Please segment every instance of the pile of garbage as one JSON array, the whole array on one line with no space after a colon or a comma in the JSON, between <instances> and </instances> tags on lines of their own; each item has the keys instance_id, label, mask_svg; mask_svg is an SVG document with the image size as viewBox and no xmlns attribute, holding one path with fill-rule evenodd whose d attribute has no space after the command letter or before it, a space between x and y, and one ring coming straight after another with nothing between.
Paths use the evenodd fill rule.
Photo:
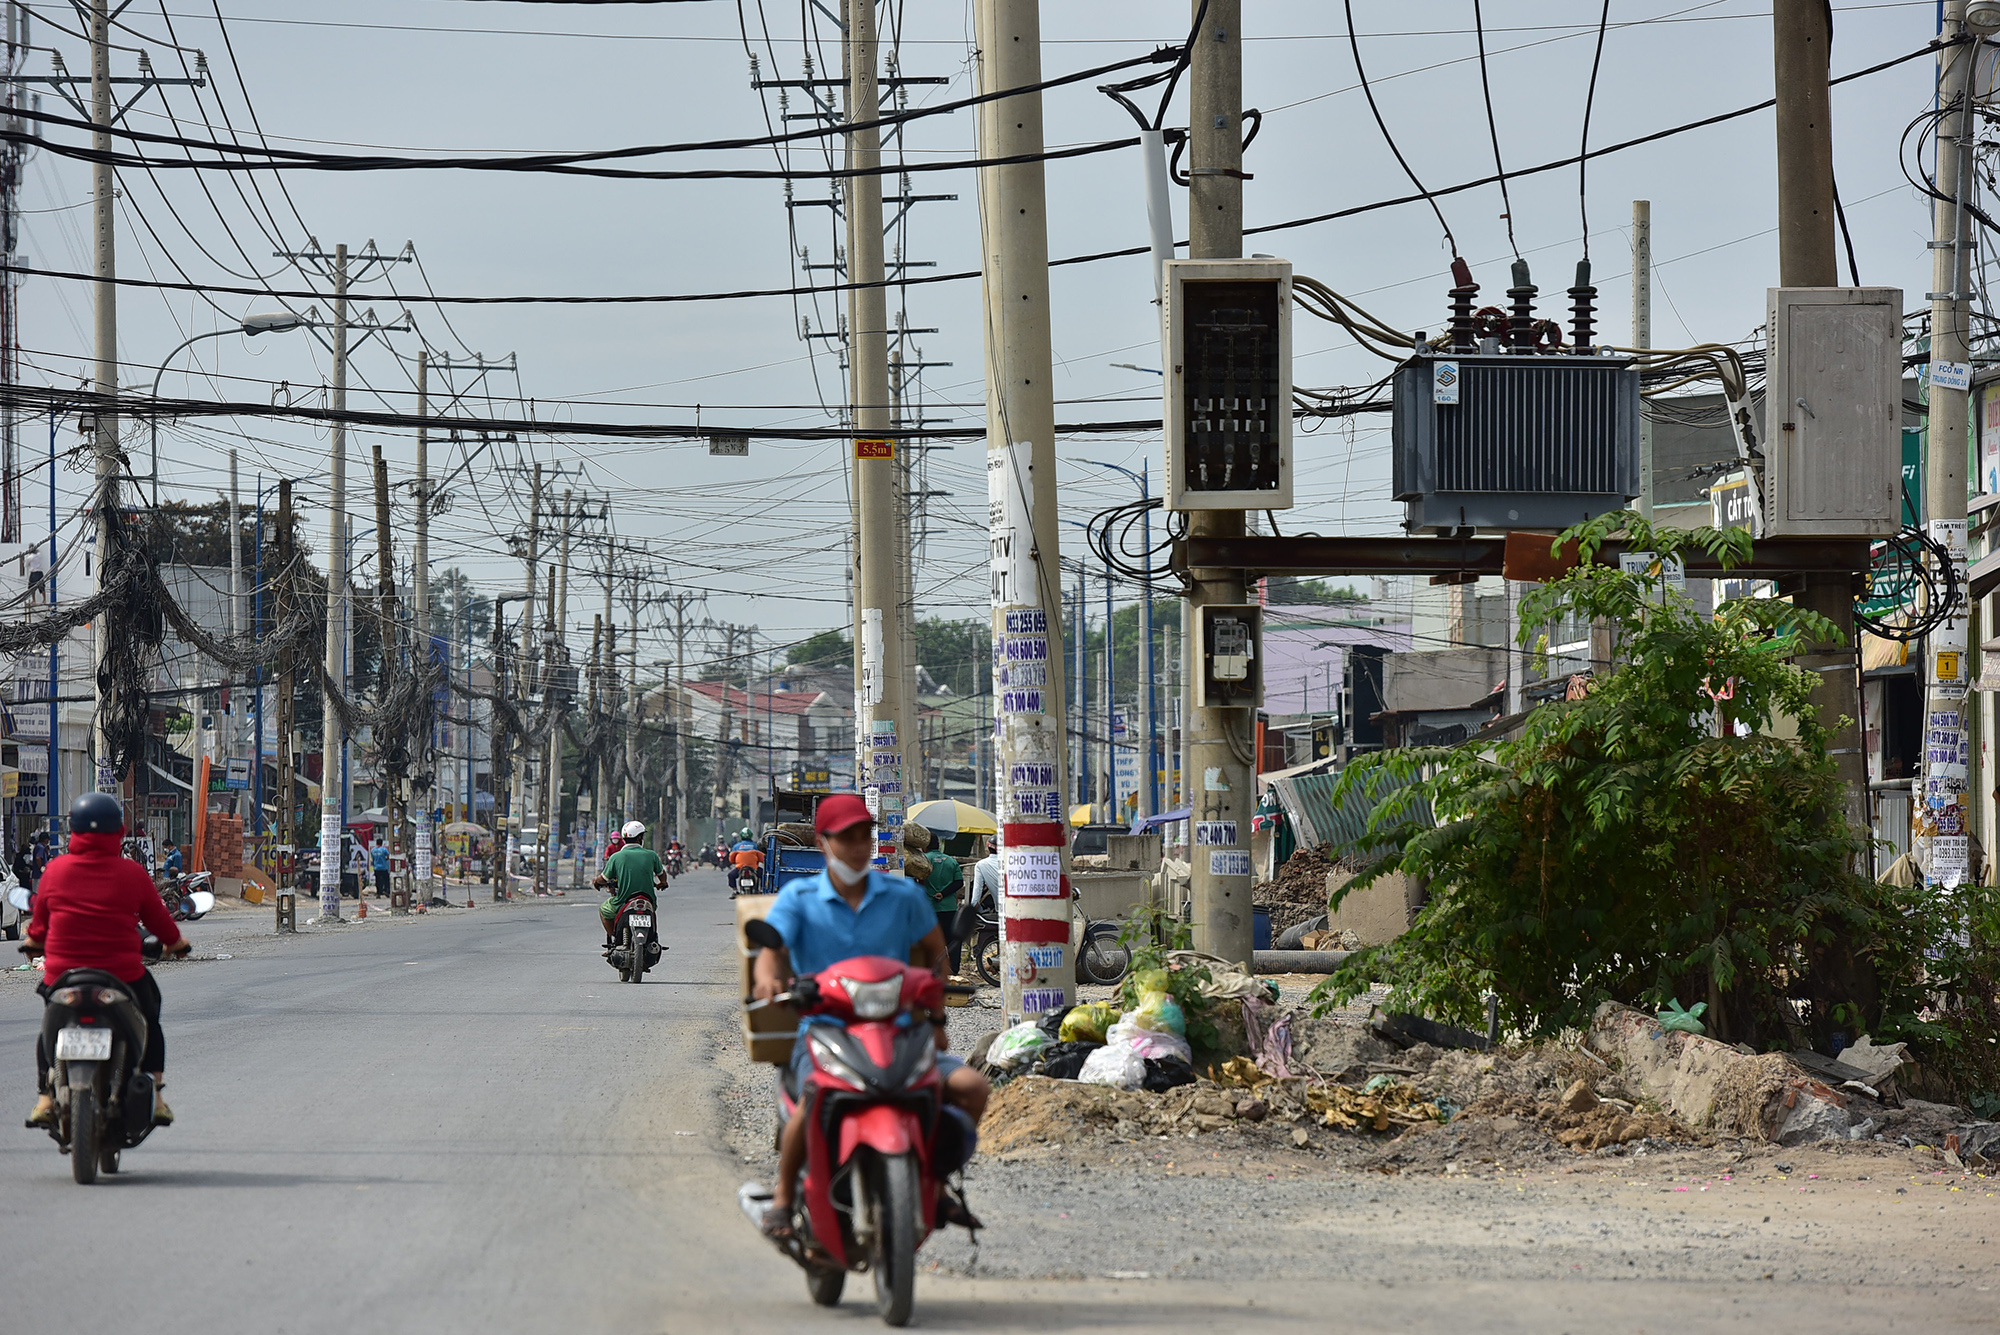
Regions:
<instances>
[{"instance_id":1,"label":"pile of garbage","mask_svg":"<svg viewBox=\"0 0 2000 1335\"><path fill-rule=\"evenodd\" d=\"M996 1083L1029 1074L1127 1090L1145 1089L1160 1093L1195 1081L1185 1013L1168 989L1165 969L1140 970L1131 980L1139 1002L1127 1011L1111 1001L1086 1002L1014 1026L994 1036L976 1055Z\"/></svg>"}]
</instances>

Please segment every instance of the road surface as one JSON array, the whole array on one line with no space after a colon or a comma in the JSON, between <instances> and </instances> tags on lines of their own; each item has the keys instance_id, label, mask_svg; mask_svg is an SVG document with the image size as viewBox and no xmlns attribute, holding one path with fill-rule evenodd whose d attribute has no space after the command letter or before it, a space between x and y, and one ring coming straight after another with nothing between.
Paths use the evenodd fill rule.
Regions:
<instances>
[{"instance_id":1,"label":"road surface","mask_svg":"<svg viewBox=\"0 0 2000 1335\"><path fill-rule=\"evenodd\" d=\"M867 1279L851 1280L848 1306L826 1313L808 1306L798 1274L754 1235L733 1204L742 1162L720 1130L717 1100L729 1074L710 1047L736 1020L731 915L718 872L683 877L661 904L668 955L644 986L622 986L601 959L591 898L443 913L270 939L247 914L192 925L199 960L163 967L171 1097L181 1122L126 1156L123 1175L80 1189L50 1139L10 1122L29 1101L38 1006L27 974L0 974L0 1059L11 1129L0 1130L0 1258L6 1312L68 1329L280 1333L742 1332L874 1330ZM1997 1294L1928 1283L1912 1288L1702 1282L1702 1276L1606 1284L1511 1278L1505 1263L1443 1284L1344 1280L1339 1246L1321 1264L1276 1281L1012 1280L920 1275L917 1323L925 1329L999 1331L1523 1330L1879 1329L1916 1323L1931 1331L1990 1329ZM1233 1220L1216 1224L1215 1248L1257 1245Z\"/></svg>"}]
</instances>

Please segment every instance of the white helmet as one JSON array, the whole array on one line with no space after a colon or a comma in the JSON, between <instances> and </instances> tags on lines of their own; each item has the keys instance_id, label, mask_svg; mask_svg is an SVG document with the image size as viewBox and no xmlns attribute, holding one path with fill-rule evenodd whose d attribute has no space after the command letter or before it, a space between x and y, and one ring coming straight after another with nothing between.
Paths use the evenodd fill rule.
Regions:
<instances>
[{"instance_id":1,"label":"white helmet","mask_svg":"<svg viewBox=\"0 0 2000 1335\"><path fill-rule=\"evenodd\" d=\"M642 822L635 820L627 822L621 829L621 835L624 840L633 841L643 838L646 832L646 828Z\"/></svg>"}]
</instances>

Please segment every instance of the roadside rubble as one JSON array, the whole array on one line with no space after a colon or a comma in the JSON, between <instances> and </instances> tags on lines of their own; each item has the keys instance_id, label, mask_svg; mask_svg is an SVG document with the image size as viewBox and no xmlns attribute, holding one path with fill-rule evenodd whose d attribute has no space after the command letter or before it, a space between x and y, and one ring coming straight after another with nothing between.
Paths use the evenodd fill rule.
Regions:
<instances>
[{"instance_id":1,"label":"roadside rubble","mask_svg":"<svg viewBox=\"0 0 2000 1335\"><path fill-rule=\"evenodd\" d=\"M1658 1018L1624 1006L1606 1006L1580 1044L1505 1045L1484 1050L1484 1036L1385 1014L1375 1007L1317 1018L1276 1008L1254 994L1214 1008L1236 1054L1202 1063L1170 1083L1149 1079L1137 1089L1050 1076L1033 1048L1006 1065L986 1062L987 1044L973 1054L997 1086L981 1133L987 1153L1015 1158L1179 1137L1219 1137L1249 1152L1322 1158L1385 1172L1449 1172L1685 1150L1741 1154L1756 1146L1867 1145L1891 1152L1909 1150L1968 1172L2000 1165L2000 1124L1974 1122L1960 1109L1904 1097L1894 1087L1902 1050L1862 1040L1837 1062L1814 1054L1750 1054L1705 1037L1663 1029ZM1088 1059L1088 1043L1042 1044L1058 1074L1075 1074ZM1410 1031L1456 1035L1461 1048L1409 1040Z\"/></svg>"},{"instance_id":2,"label":"roadside rubble","mask_svg":"<svg viewBox=\"0 0 2000 1335\"><path fill-rule=\"evenodd\" d=\"M1328 876L1341 866L1318 847L1301 847L1279 867L1273 880L1252 886L1252 905L1269 913L1274 942L1290 930L1316 918L1325 919L1328 903ZM1304 948L1333 949L1342 947L1332 943Z\"/></svg>"}]
</instances>

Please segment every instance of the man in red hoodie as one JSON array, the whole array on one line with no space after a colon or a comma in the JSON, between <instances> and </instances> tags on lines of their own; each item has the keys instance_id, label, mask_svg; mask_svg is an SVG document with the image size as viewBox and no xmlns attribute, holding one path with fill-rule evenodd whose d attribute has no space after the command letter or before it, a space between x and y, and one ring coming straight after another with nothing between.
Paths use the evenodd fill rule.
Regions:
<instances>
[{"instance_id":1,"label":"man in red hoodie","mask_svg":"<svg viewBox=\"0 0 2000 1335\"><path fill-rule=\"evenodd\" d=\"M140 923L157 937L170 958L185 955L190 948L142 865L122 855L123 813L120 801L108 793L83 793L68 813L72 835L66 853L50 862L35 895L27 937L30 947L44 954L44 980L36 990L46 1001L65 972L80 968L104 969L125 982L147 1021L147 1042L139 1066L154 1077L156 1091L163 1089L164 1039L160 1024L161 993L142 961ZM53 1125L57 1112L49 1089L50 1055L37 1044L41 1094L26 1123L33 1128ZM156 1097L155 1123L169 1125L174 1118L163 1096Z\"/></svg>"}]
</instances>

